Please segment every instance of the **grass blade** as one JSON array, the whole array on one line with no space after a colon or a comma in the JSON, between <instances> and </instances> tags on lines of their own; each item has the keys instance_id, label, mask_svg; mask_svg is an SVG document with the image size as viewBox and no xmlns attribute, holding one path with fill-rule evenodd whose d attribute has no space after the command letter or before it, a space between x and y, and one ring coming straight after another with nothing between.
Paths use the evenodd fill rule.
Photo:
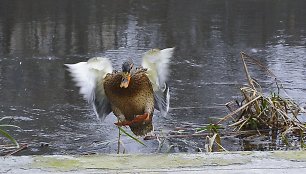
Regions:
<instances>
[{"instance_id":1,"label":"grass blade","mask_svg":"<svg viewBox=\"0 0 306 174\"><path fill-rule=\"evenodd\" d=\"M16 145L16 148L19 148L19 144L18 143L10 134L5 131L1 129L0 130L0 134L1 134L5 137L9 139L10 141Z\"/></svg>"},{"instance_id":2,"label":"grass blade","mask_svg":"<svg viewBox=\"0 0 306 174\"><path fill-rule=\"evenodd\" d=\"M123 128L118 126L118 129L129 137L131 138L140 144L142 144L143 146L147 146L145 144L135 137L126 132Z\"/></svg>"},{"instance_id":3,"label":"grass blade","mask_svg":"<svg viewBox=\"0 0 306 174\"><path fill-rule=\"evenodd\" d=\"M9 117L8 116L0 118L0 122L6 119L12 119L12 117Z\"/></svg>"},{"instance_id":4,"label":"grass blade","mask_svg":"<svg viewBox=\"0 0 306 174\"><path fill-rule=\"evenodd\" d=\"M10 125L2 124L1 126L0 124L0 128L7 127L12 127L20 129L22 129L18 126L14 125Z\"/></svg>"}]
</instances>

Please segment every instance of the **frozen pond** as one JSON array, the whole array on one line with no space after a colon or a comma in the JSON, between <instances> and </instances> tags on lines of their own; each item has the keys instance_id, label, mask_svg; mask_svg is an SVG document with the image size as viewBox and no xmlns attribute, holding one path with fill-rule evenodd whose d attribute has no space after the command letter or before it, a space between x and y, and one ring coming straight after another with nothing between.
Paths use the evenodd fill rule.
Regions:
<instances>
[{"instance_id":1,"label":"frozen pond","mask_svg":"<svg viewBox=\"0 0 306 174\"><path fill-rule=\"evenodd\" d=\"M280 1L252 0L219 0L197 1L179 0L125 1L111 0L107 1L89 0L85 1L73 0L32 0L28 1L18 0L0 0L0 117L7 116L15 119L10 123L20 126L23 130L10 132L21 143L28 143L30 148L22 153L27 154L59 154L100 153L115 153L117 147L116 140L118 131L114 124L115 118L112 114L102 123L98 121L90 108L80 95L63 66L64 63L75 63L96 56L105 56L111 59L115 67L119 68L122 62L131 57L136 63L140 63L142 53L152 48L177 47L171 63L171 77L169 81L171 89L171 110L166 118L159 116L157 112L154 118L155 131L166 133L179 127L196 127L211 122L211 118L224 116L227 112L224 103L237 98L239 94L239 87L246 82L239 53L243 51L257 58L283 81L289 95L299 103L305 105L306 85L306 1L300 0L293 1L287 0ZM173 146L172 152L195 152L198 147L204 147L204 139L189 138L182 140L170 140L165 143ZM158 144L156 140L144 141L148 146L144 147L125 137L124 141L128 153L141 152L148 153L156 151ZM252 73L268 92L271 81L266 75L257 69L251 68ZM239 139L233 142L229 141L225 146L229 150L245 150ZM40 148L41 141L51 144L48 148Z\"/></svg>"}]
</instances>

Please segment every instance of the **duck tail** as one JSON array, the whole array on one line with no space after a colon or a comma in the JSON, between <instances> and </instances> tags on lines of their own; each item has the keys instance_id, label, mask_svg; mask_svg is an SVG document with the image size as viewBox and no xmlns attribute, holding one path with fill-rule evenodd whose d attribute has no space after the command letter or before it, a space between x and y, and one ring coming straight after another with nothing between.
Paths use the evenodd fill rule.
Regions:
<instances>
[{"instance_id":1,"label":"duck tail","mask_svg":"<svg viewBox=\"0 0 306 174\"><path fill-rule=\"evenodd\" d=\"M130 125L130 128L133 133L137 136L143 136L151 132L152 130L153 132L153 125L151 120L150 122L146 122L143 124L144 123L138 124Z\"/></svg>"}]
</instances>

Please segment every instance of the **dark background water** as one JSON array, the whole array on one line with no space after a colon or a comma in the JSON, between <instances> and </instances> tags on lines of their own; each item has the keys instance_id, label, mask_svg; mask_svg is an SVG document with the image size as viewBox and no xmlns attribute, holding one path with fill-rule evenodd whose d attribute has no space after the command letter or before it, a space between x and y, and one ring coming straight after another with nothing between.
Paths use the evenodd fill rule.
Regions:
<instances>
[{"instance_id":1,"label":"dark background water","mask_svg":"<svg viewBox=\"0 0 306 174\"><path fill-rule=\"evenodd\" d=\"M239 94L239 87L246 82L239 54L241 50L253 56L269 68L283 81L289 95L303 106L305 102L306 62L305 56L306 50L306 0L217 0L153 0L149 1L125 0L111 0L107 1L97 0L0 0L0 117L12 117L11 123L19 126L24 130L11 130L10 132L20 143L28 143L30 148L23 154L69 154L93 152L116 153L116 140L118 132L114 125L115 119L112 114L102 123L97 120L87 103L82 99L62 64L84 61L93 56L105 56L111 59L115 68L119 68L124 59L132 58L136 63L140 63L142 53L152 48L177 47L171 63L171 75L169 81L171 88L171 108L167 117L163 118L156 113L154 120L155 130L166 134L178 127L195 127L211 122L211 118L224 116L227 112L224 103L237 98ZM167 140L166 145L173 145L173 152L195 152L197 148L204 146L204 139L187 138L182 140ZM149 146L144 147L127 138L123 138L127 152L155 152L159 143L154 140L144 142ZM251 67L252 75L269 91L270 79L261 71ZM233 140L224 145L230 150L246 150L241 141ZM48 148L39 148L41 141L51 144ZM5 143L1 137L0 142Z\"/></svg>"}]
</instances>

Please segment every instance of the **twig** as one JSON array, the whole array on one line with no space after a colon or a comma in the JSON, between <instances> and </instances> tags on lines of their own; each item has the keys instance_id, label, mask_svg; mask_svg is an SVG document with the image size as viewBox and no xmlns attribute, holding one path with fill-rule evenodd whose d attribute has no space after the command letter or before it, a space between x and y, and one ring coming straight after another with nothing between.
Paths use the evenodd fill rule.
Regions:
<instances>
[{"instance_id":1,"label":"twig","mask_svg":"<svg viewBox=\"0 0 306 174\"><path fill-rule=\"evenodd\" d=\"M245 53L243 52L239 53L245 58L243 59L247 59L250 60L256 65L262 69L263 69L265 73L266 71L269 76L270 74L270 76L275 78L276 81L277 79L276 80L276 75L273 75L275 74L271 71L263 64L257 60L251 57Z\"/></svg>"},{"instance_id":2,"label":"twig","mask_svg":"<svg viewBox=\"0 0 306 174\"><path fill-rule=\"evenodd\" d=\"M249 105L255 101L262 97L263 96L258 96L256 97L249 102L239 108L233 112L225 116L215 124L220 124L222 122L226 120L230 117L231 117L242 110Z\"/></svg>"},{"instance_id":3,"label":"twig","mask_svg":"<svg viewBox=\"0 0 306 174\"><path fill-rule=\"evenodd\" d=\"M245 62L244 58L246 54L242 52L239 54L241 54L241 58L243 63L243 65L246 75L248 82L250 87L255 90L254 84L253 84L251 76L249 75L247 66Z\"/></svg>"},{"instance_id":4,"label":"twig","mask_svg":"<svg viewBox=\"0 0 306 174\"><path fill-rule=\"evenodd\" d=\"M241 54L241 58L243 63L245 72L248 80L249 86L254 90L253 92L253 96L256 96L254 95L258 92L257 91L254 85L253 80L250 75L248 71L248 69L245 61L245 57L250 57L243 52L239 53ZM260 108L258 103L259 102L255 101L255 108L258 114L260 112Z\"/></svg>"},{"instance_id":5,"label":"twig","mask_svg":"<svg viewBox=\"0 0 306 174\"><path fill-rule=\"evenodd\" d=\"M26 144L22 144L19 148L14 151L11 152L5 155L6 156L10 156L15 154L27 148L29 146Z\"/></svg>"},{"instance_id":6,"label":"twig","mask_svg":"<svg viewBox=\"0 0 306 174\"><path fill-rule=\"evenodd\" d=\"M120 152L120 148L121 136L121 131L118 126L118 141L117 146L118 144L117 150L117 154L121 153Z\"/></svg>"}]
</instances>

